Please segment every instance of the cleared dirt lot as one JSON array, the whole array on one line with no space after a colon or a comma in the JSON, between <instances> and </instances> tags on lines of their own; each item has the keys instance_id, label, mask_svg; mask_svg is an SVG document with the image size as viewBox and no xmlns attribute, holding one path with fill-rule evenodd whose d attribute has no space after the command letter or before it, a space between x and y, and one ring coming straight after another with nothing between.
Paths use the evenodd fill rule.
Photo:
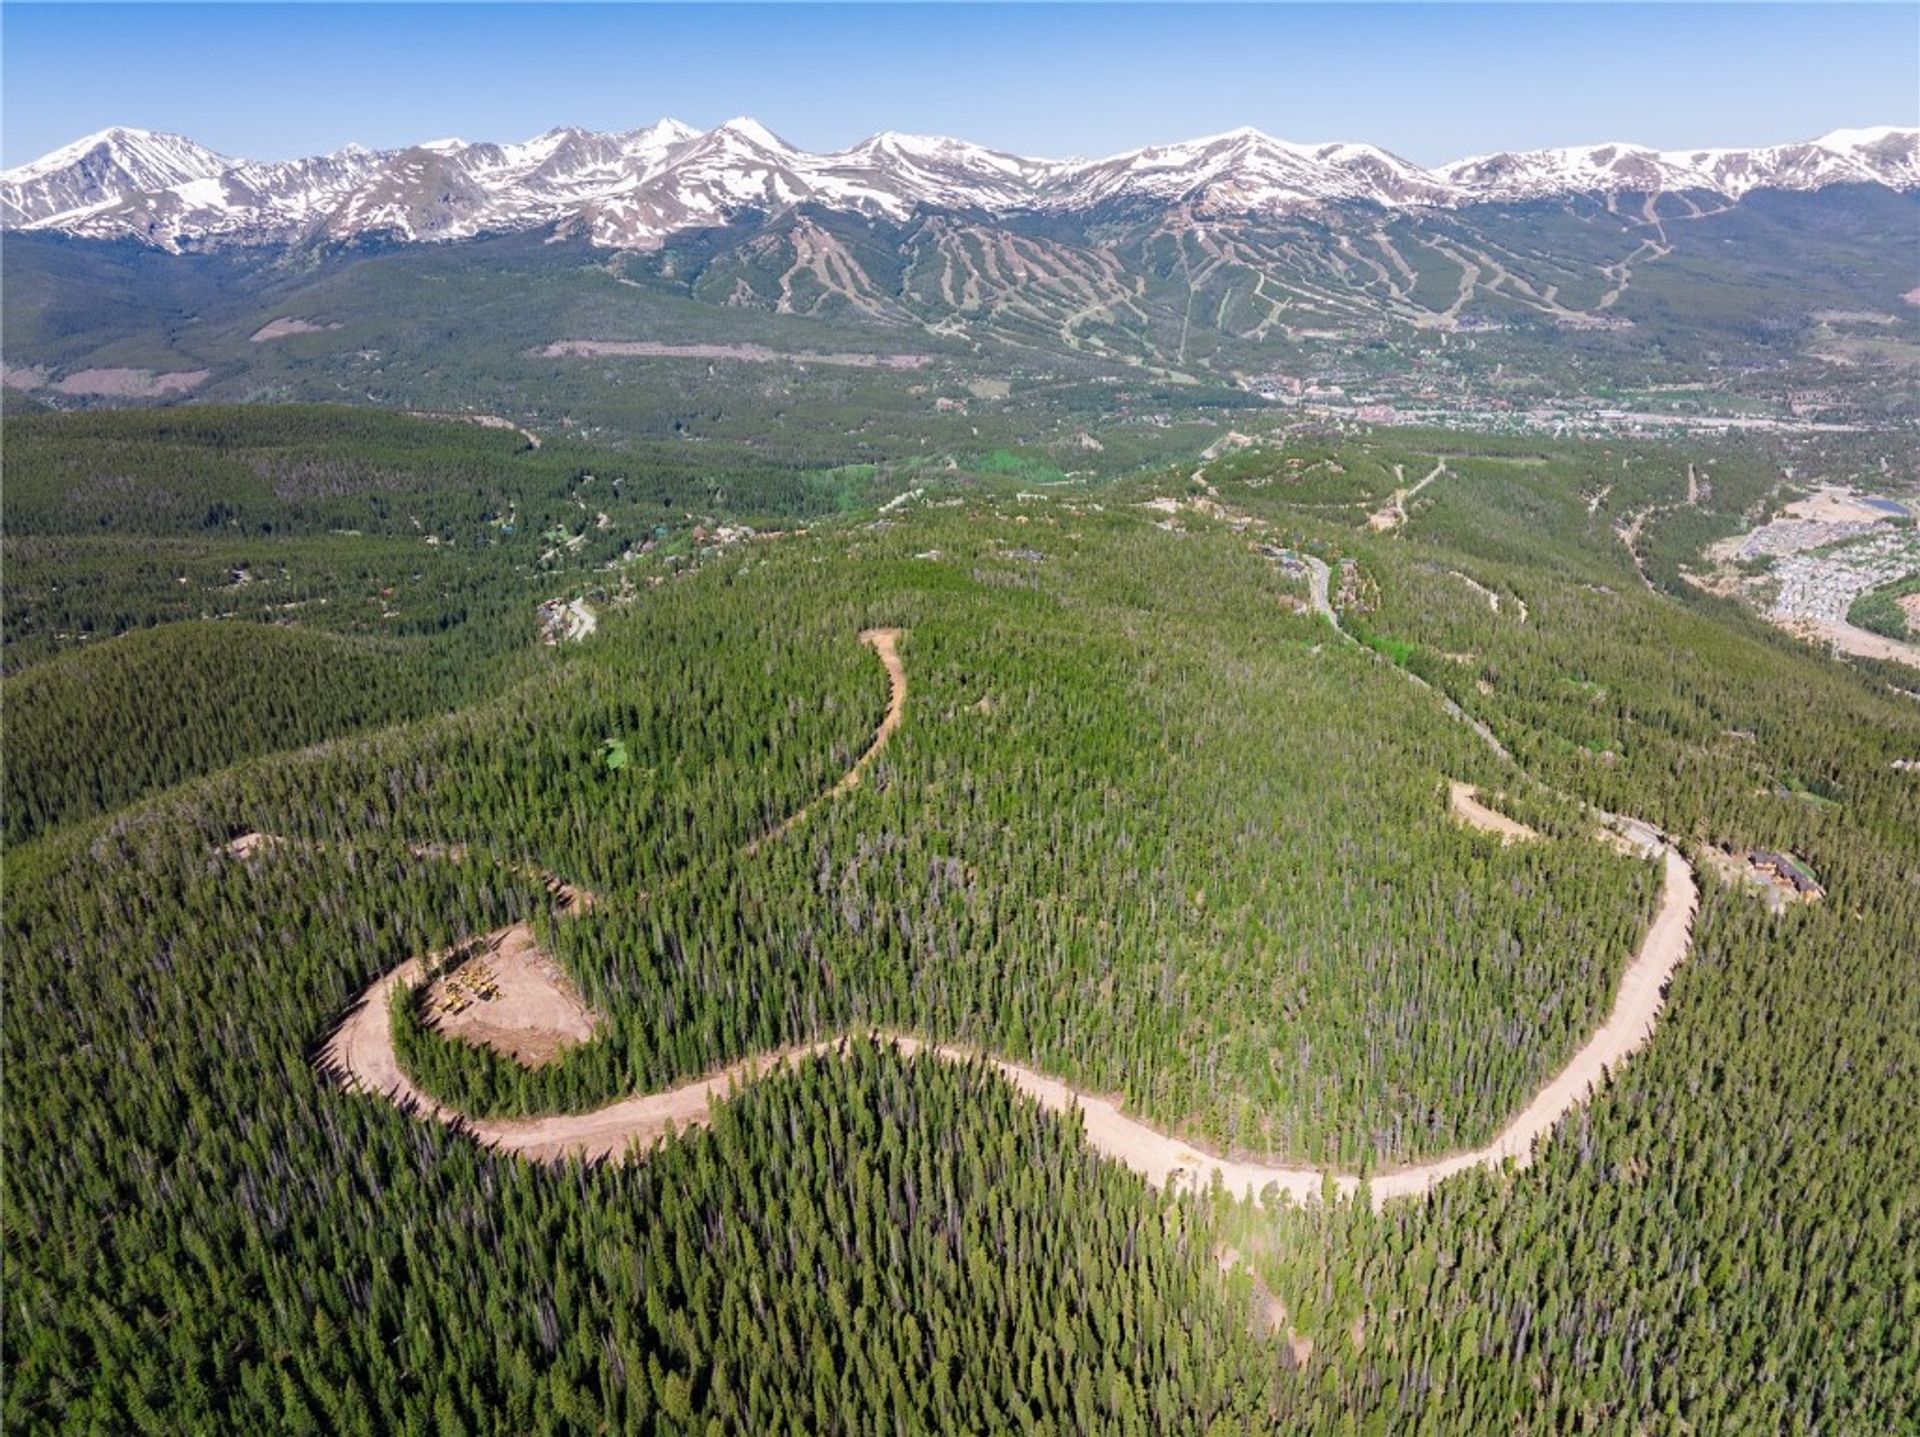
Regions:
<instances>
[{"instance_id":1,"label":"cleared dirt lot","mask_svg":"<svg viewBox=\"0 0 1920 1437\"><path fill-rule=\"evenodd\" d=\"M1920 645L1895 640L1857 627L1842 620L1810 619L1784 624L1790 631L1799 633L1815 642L1827 644L1840 651L1857 656L1897 662L1920 668Z\"/></svg>"},{"instance_id":2,"label":"cleared dirt lot","mask_svg":"<svg viewBox=\"0 0 1920 1437\"><path fill-rule=\"evenodd\" d=\"M429 1025L445 1035L492 1048L528 1067L541 1066L593 1035L598 1021L566 974L541 949L530 925L520 924L488 935L476 944L473 956L431 983L425 996Z\"/></svg>"},{"instance_id":3,"label":"cleared dirt lot","mask_svg":"<svg viewBox=\"0 0 1920 1437\"><path fill-rule=\"evenodd\" d=\"M75 396L149 398L188 392L209 378L211 371L205 369L162 373L137 368L96 368L76 372L56 381L52 387L60 393Z\"/></svg>"},{"instance_id":4,"label":"cleared dirt lot","mask_svg":"<svg viewBox=\"0 0 1920 1437\"><path fill-rule=\"evenodd\" d=\"M1770 912L1778 914L1785 910L1787 903L1786 891L1760 874L1742 857L1710 845L1702 845L1699 851L1704 862L1727 886L1752 893L1763 900Z\"/></svg>"},{"instance_id":5,"label":"cleared dirt lot","mask_svg":"<svg viewBox=\"0 0 1920 1437\"><path fill-rule=\"evenodd\" d=\"M1786 518L1821 523L1871 523L1887 519L1887 512L1864 503L1848 488L1829 486L1821 489L1809 497L1786 506L1782 512Z\"/></svg>"},{"instance_id":6,"label":"cleared dirt lot","mask_svg":"<svg viewBox=\"0 0 1920 1437\"><path fill-rule=\"evenodd\" d=\"M258 344L293 335L324 332L342 328L338 322L323 324L292 316L281 316L270 321L250 335L250 342Z\"/></svg>"},{"instance_id":7,"label":"cleared dirt lot","mask_svg":"<svg viewBox=\"0 0 1920 1437\"><path fill-rule=\"evenodd\" d=\"M670 344L652 341L559 340L538 351L542 357L644 357L747 361L756 363L795 362L861 368L917 369L933 362L930 355L911 353L878 354L802 351L778 351L756 344Z\"/></svg>"}]
</instances>

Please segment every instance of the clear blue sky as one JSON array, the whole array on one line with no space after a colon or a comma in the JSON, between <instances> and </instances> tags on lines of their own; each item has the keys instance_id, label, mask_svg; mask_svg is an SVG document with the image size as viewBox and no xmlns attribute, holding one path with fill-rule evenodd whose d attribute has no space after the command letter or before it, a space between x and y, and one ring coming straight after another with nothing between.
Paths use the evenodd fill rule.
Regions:
<instances>
[{"instance_id":1,"label":"clear blue sky","mask_svg":"<svg viewBox=\"0 0 1920 1437\"><path fill-rule=\"evenodd\" d=\"M952 134L1032 155L1097 154L1251 124L1287 139L1368 139L1426 165L1486 150L1621 139L1665 146L1759 143L1806 137L1845 125L1920 124L1920 5L1029 5L148 5L7 4L0 4L1 150L9 166L111 123L181 132L232 155L269 159L331 150L352 139L378 148L443 136L514 140L566 123L625 130L668 114L703 127L743 112L806 148L837 149L879 129Z\"/></svg>"}]
</instances>

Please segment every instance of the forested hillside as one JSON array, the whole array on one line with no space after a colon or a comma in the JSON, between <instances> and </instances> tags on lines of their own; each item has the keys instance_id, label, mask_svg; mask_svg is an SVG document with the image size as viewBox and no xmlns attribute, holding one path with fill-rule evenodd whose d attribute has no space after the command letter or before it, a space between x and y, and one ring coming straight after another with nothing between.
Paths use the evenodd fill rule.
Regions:
<instances>
[{"instance_id":1,"label":"forested hillside","mask_svg":"<svg viewBox=\"0 0 1920 1437\"><path fill-rule=\"evenodd\" d=\"M1748 455L1714 456L1711 496L1687 503L1687 454L1638 446L1591 446L1571 453L1435 437L1449 464L1398 531L1342 536L1370 581L1352 617L1401 662L1490 726L1528 772L1614 810L1642 814L1694 839L1694 852L1772 846L1807 857L1828 884L1826 900L1773 917L1753 893L1703 874L1704 913L1654 1042L1588 1110L1563 1124L1524 1178L1462 1177L1425 1204L1310 1212L1223 1212L1227 1235L1274 1290L1293 1295L1290 1320L1340 1393L1320 1418L1390 1431L1423 1420L1442 1430L1482 1430L1521 1418L1525 1430L1899 1431L1918 1423L1920 1231L1904 1175L1916 1163L1914 1081L1920 1069L1920 781L1896 761L1920 757L1920 715L1868 665L1856 676L1678 580L1675 563L1725 531L1776 481ZM1252 456L1207 470L1226 503L1272 508L1289 464ZM1658 504L1645 538L1662 596L1650 596L1614 523ZM1339 456L1356 481L1374 466L1417 461L1397 442ZM1313 502L1312 476L1294 490Z\"/></svg>"},{"instance_id":2,"label":"forested hillside","mask_svg":"<svg viewBox=\"0 0 1920 1437\"><path fill-rule=\"evenodd\" d=\"M411 673L401 644L261 625L193 622L134 632L115 642L71 652L0 683L7 719L6 812L9 843L65 821L120 807L148 790L229 765L239 758L302 745L378 723L415 716L458 687L435 685L432 672Z\"/></svg>"},{"instance_id":3,"label":"forested hillside","mask_svg":"<svg viewBox=\"0 0 1920 1437\"><path fill-rule=\"evenodd\" d=\"M1920 711L1872 672L1836 665L1670 575L1682 537L1728 524L1772 479L1751 452L1717 453L1713 499L1687 513L1686 455L1647 446L1506 446L1410 432L1297 440L1107 483L958 476L884 512L803 501L809 531L720 547L689 538L714 512L641 454L525 448L510 432L292 411L282 426L212 410L182 434L185 413L8 422L7 556L36 580L9 608L4 1208L6 1419L23 1430L542 1431L1902 1431L1920 1424L1920 1243L1908 1175L1920 1162L1920 773ZM388 1015L407 1072L432 1095L473 1116L580 1112L768 1051L882 1026L987 1051L1072 1082L1203 1151L1369 1172L1479 1144L1523 1107L1605 1014L1655 903L1656 867L1595 840L1596 808L1658 822L1694 857L1705 906L1652 1043L1552 1134L1529 1169L1457 1176L1423 1200L1251 1204L1157 1192L984 1068L855 1043L744 1087L699 1130L625 1163L535 1165L340 1085L317 1059L366 985L402 962L525 919L599 1021L592 1037L536 1068L435 1030L424 1003ZM1828 896L1778 913L1717 877L1714 848L1787 848L1817 868ZM311 609L240 603L219 623L167 591L214 583L239 550ZM888 709L888 678L858 634L898 628L906 717L854 787L828 798ZM599 627L578 643L538 645L532 603L592 585ZM1536 835L1506 844L1448 808L1459 781ZM542 873L593 895L555 922ZM1326 563L1338 630L1317 613L1310 560ZM1652 505L1636 550L1615 526Z\"/></svg>"},{"instance_id":4,"label":"forested hillside","mask_svg":"<svg viewBox=\"0 0 1920 1437\"><path fill-rule=\"evenodd\" d=\"M565 659L536 648L539 603L568 597L603 605L695 568L714 551L705 535L724 521L785 525L865 500L878 472L778 471L734 453L700 460L550 440L537 445L511 429L338 408L261 407L12 418L7 427L5 562L9 603L0 619L0 702L10 711L7 840L14 841L64 818L88 815L241 759L463 704Z\"/></svg>"}]
</instances>

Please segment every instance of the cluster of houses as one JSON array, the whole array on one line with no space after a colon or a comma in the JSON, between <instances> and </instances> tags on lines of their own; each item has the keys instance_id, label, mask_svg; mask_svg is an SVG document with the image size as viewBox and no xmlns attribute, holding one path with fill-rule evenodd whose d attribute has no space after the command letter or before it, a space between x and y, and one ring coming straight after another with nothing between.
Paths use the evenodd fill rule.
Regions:
<instances>
[{"instance_id":1,"label":"cluster of houses","mask_svg":"<svg viewBox=\"0 0 1920 1437\"><path fill-rule=\"evenodd\" d=\"M1786 891L1799 902L1816 902L1824 896L1825 890L1808 867L1790 855L1768 850L1752 850L1747 855L1747 862L1752 870Z\"/></svg>"},{"instance_id":2,"label":"cluster of houses","mask_svg":"<svg viewBox=\"0 0 1920 1437\"><path fill-rule=\"evenodd\" d=\"M540 603L536 608L540 642L548 646L555 646L564 641L576 641L584 638L598 626L596 617L584 602L577 599L553 598Z\"/></svg>"}]
</instances>

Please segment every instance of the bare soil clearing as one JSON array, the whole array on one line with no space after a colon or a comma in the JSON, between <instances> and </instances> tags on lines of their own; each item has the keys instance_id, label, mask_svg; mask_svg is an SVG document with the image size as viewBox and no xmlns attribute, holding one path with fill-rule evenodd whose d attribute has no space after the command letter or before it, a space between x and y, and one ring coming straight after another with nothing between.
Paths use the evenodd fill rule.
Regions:
<instances>
[{"instance_id":1,"label":"bare soil clearing","mask_svg":"<svg viewBox=\"0 0 1920 1437\"><path fill-rule=\"evenodd\" d=\"M294 316L282 316L269 321L249 337L250 343L258 344L289 336L338 330L343 326L339 323L318 323Z\"/></svg>"},{"instance_id":2,"label":"bare soil clearing","mask_svg":"<svg viewBox=\"0 0 1920 1437\"><path fill-rule=\"evenodd\" d=\"M1887 512L1864 503L1852 490L1838 486L1825 486L1807 498L1785 506L1781 514L1789 519L1823 523L1873 523L1888 518Z\"/></svg>"},{"instance_id":3,"label":"bare soil clearing","mask_svg":"<svg viewBox=\"0 0 1920 1437\"><path fill-rule=\"evenodd\" d=\"M389 1003L396 988L412 989L428 981L429 1024L451 1036L491 1047L531 1067L550 1061L572 1044L589 1038L599 1019L579 997L571 981L540 948L531 924L524 921L422 959L409 959L374 982L324 1045L319 1066L348 1080L349 1085L383 1093L404 1108L419 1110L451 1123L458 1115L427 1098L402 1074L393 1045ZM595 895L549 874L525 870L544 884L556 915L567 916L591 909ZM447 1013L444 1000L450 988L461 986L472 994L483 969L497 991L492 996L469 1002L460 1013ZM431 855L460 862L462 852L446 851ZM457 958L455 966L436 978L431 974ZM463 972L469 980L455 983Z\"/></svg>"},{"instance_id":4,"label":"bare soil clearing","mask_svg":"<svg viewBox=\"0 0 1920 1437\"><path fill-rule=\"evenodd\" d=\"M52 387L61 394L95 397L150 398L188 392L210 377L211 371L205 369L157 373L151 370L132 368L95 368L74 372L55 382Z\"/></svg>"},{"instance_id":5,"label":"bare soil clearing","mask_svg":"<svg viewBox=\"0 0 1920 1437\"><path fill-rule=\"evenodd\" d=\"M1823 619L1806 619L1787 623L1783 626L1814 642L1826 644L1839 651L1857 656L1898 662L1920 669L1920 645L1894 639L1859 628L1843 620Z\"/></svg>"},{"instance_id":6,"label":"bare soil clearing","mask_svg":"<svg viewBox=\"0 0 1920 1437\"><path fill-rule=\"evenodd\" d=\"M1476 787L1456 780L1449 780L1449 802L1453 813L1468 826L1499 836L1503 845L1540 838L1538 832L1481 803Z\"/></svg>"},{"instance_id":7,"label":"bare soil clearing","mask_svg":"<svg viewBox=\"0 0 1920 1437\"><path fill-rule=\"evenodd\" d=\"M644 357L733 360L761 363L789 362L812 363L859 368L916 369L932 363L932 355L913 353L877 354L801 351L779 351L756 344L670 344L653 341L562 340L549 344L537 352L541 357Z\"/></svg>"},{"instance_id":8,"label":"bare soil clearing","mask_svg":"<svg viewBox=\"0 0 1920 1437\"><path fill-rule=\"evenodd\" d=\"M1749 891L1764 901L1770 912L1777 914L1785 910L1787 900L1784 888L1769 881L1740 856L1710 845L1703 845L1700 850L1706 863L1728 887Z\"/></svg>"},{"instance_id":9,"label":"bare soil clearing","mask_svg":"<svg viewBox=\"0 0 1920 1437\"><path fill-rule=\"evenodd\" d=\"M277 835L249 831L238 836L222 847L220 851L223 856L244 861L248 860L257 853L279 846L285 841Z\"/></svg>"},{"instance_id":10,"label":"bare soil clearing","mask_svg":"<svg viewBox=\"0 0 1920 1437\"><path fill-rule=\"evenodd\" d=\"M591 1038L598 1018L585 1004L572 982L540 947L530 924L519 924L488 935L473 945L472 957L431 983L425 997L430 1026L451 1037L491 1047L527 1067L540 1066L557 1058L567 1048Z\"/></svg>"}]
</instances>

